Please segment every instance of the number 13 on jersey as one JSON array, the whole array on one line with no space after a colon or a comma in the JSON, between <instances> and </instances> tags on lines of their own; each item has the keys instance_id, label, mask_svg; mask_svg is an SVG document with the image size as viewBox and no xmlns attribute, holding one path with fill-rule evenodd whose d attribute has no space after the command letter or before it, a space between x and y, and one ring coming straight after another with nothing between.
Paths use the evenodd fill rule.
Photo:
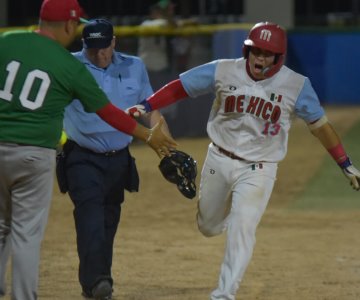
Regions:
<instances>
[{"instance_id":1,"label":"number 13 on jersey","mask_svg":"<svg viewBox=\"0 0 360 300\"><path fill-rule=\"evenodd\" d=\"M265 135L270 135L274 136L278 134L281 128L281 127L279 123L275 123L267 122L265 124L264 130L261 132Z\"/></svg>"}]
</instances>

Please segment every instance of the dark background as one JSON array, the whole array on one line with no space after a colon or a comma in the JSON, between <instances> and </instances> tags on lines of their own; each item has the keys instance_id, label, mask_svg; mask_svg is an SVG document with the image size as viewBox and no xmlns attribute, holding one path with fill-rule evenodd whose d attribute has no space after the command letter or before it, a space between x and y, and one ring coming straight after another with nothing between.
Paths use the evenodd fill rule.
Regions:
<instances>
[{"instance_id":1,"label":"dark background","mask_svg":"<svg viewBox=\"0 0 360 300\"><path fill-rule=\"evenodd\" d=\"M295 0L294 10L295 22L295 26L327 26L330 18L341 18L344 22L342 24L354 26L359 24L359 14L360 0ZM116 25L138 25L146 16L150 5L158 1L144 0L131 0L131 2L126 0L78 0L86 12L89 18L104 16L112 19ZM224 15L242 16L244 9L244 0L208 0L204 1L184 0L172 0L176 5L176 14L183 17L198 16L203 23L211 23L224 22L224 18L219 19L215 16ZM8 0L8 26L24 26L37 24L39 9L43 0ZM205 4L201 10L201 2Z\"/></svg>"},{"instance_id":2,"label":"dark background","mask_svg":"<svg viewBox=\"0 0 360 300\"><path fill-rule=\"evenodd\" d=\"M360 0L294 0L294 28L290 29L288 56L287 64L296 71L310 78L317 92L322 103L343 104L359 104L358 92L352 87L357 86L358 61L356 58L360 43L359 4ZM196 35L188 37L191 43L190 51L179 64L179 58L172 50L169 56L170 68L168 79L161 84L166 83L183 71L212 60L217 57L229 58L242 56L241 50L244 31L235 30L218 32L211 35ZM187 99L162 110L173 136L178 137L193 137L206 136L206 126L213 95L204 95L193 101ZM200 24L212 24L233 22L238 23L242 22L246 0L172 0L176 5L176 17L195 17ZM101 17L109 19L114 25L138 25L146 18L149 6L159 1L133 0L129 1L117 0L78 0L89 18ZM36 25L42 0L8 0L8 26L23 26ZM116 50L129 54L137 55L138 43L138 35L117 37ZM77 39L70 47L69 51L78 51L82 48L81 40ZM339 36L339 30L345 34ZM181 123L177 120L187 120ZM170 41L176 40L171 36Z\"/></svg>"}]
</instances>

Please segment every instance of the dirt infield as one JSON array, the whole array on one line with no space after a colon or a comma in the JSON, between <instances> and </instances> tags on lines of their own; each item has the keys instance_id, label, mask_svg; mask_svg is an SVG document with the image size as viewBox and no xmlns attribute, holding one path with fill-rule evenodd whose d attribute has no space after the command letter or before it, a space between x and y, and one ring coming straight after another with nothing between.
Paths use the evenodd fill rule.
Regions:
<instances>
[{"instance_id":1,"label":"dirt infield","mask_svg":"<svg viewBox=\"0 0 360 300\"><path fill-rule=\"evenodd\" d=\"M320 166L325 153L323 149L309 133L302 121L295 121L290 137L288 157L280 164L276 186L268 208L258 228L256 245L254 255L240 288L237 300L360 300L360 210L299 210L291 208L293 202ZM158 160L156 154L143 145L134 145L131 151L136 158L141 178L140 193L127 194L116 242L113 267L114 287L114 300L205 300L216 285L218 273L222 259L225 235L208 239L202 236L197 230L195 220L196 200L188 200L181 196L174 186L164 180L157 168ZM45 300L62 299L82 299L77 279L77 260L72 205L68 196L59 194L56 185L50 217L42 250L42 254L39 299ZM360 117L360 108L328 108L328 116L342 136ZM179 139L180 149L190 153L198 161L200 170L207 148L208 138L195 139ZM349 188L344 178L344 190ZM360 199L359 195L354 192L354 196Z\"/></svg>"}]
</instances>

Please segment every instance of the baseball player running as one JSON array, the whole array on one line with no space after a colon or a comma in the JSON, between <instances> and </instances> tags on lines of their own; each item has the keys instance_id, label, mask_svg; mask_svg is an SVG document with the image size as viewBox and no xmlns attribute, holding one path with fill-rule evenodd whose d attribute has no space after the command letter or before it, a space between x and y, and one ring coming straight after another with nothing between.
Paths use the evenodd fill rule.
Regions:
<instances>
[{"instance_id":1,"label":"baseball player running","mask_svg":"<svg viewBox=\"0 0 360 300\"><path fill-rule=\"evenodd\" d=\"M284 158L287 150L288 134L293 117L299 117L305 121L311 132L327 150L355 189L359 191L360 173L353 165L345 151L340 139L328 120L309 79L283 65L287 49L286 31L276 24L263 22L253 26L243 46L243 58L235 59L221 59L199 66L181 74L179 79L171 82L142 103L129 109L129 113L134 116L168 105L188 96L195 97L213 91L215 97L207 126L207 131L211 141L201 175L197 220L199 229L203 235L210 237L227 231L227 240L217 288L211 292L210 300L234 300L240 283L251 258L255 242L255 234L257 226L265 210L275 182L278 162Z\"/></svg>"},{"instance_id":2,"label":"baseball player running","mask_svg":"<svg viewBox=\"0 0 360 300\"><path fill-rule=\"evenodd\" d=\"M5 272L8 259L12 255L12 283L11 300L32 300L37 299L40 247L47 220L53 188L56 147L61 134L64 109L74 98L79 98L87 112L95 112L103 119L117 129L146 141L160 155L169 153L169 148L177 147L175 141L161 132L162 121L152 131L138 124L124 112L112 105L85 66L70 54L64 47L70 44L75 37L80 18L81 8L76 0L44 0L41 7L39 28L37 32L24 31L10 32L0 35L0 249L0 297L5 295ZM26 44L26 52L22 46Z\"/></svg>"}]
</instances>

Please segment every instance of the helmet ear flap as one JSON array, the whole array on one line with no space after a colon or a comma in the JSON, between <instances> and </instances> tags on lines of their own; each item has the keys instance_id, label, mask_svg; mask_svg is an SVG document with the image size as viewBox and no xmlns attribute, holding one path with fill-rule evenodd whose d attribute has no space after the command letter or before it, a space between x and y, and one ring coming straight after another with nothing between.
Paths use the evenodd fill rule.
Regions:
<instances>
[{"instance_id":1,"label":"helmet ear flap","mask_svg":"<svg viewBox=\"0 0 360 300\"><path fill-rule=\"evenodd\" d=\"M269 78L270 77L277 73L280 69L284 63L285 57L285 55L281 54L277 54L275 57L274 65L273 66L269 68L269 70L264 73L265 77Z\"/></svg>"},{"instance_id":2,"label":"helmet ear flap","mask_svg":"<svg viewBox=\"0 0 360 300\"><path fill-rule=\"evenodd\" d=\"M250 47L245 45L244 44L242 49L243 55L243 57L246 59L249 57Z\"/></svg>"},{"instance_id":3,"label":"helmet ear flap","mask_svg":"<svg viewBox=\"0 0 360 300\"><path fill-rule=\"evenodd\" d=\"M274 63L275 66L280 60L280 56L282 55L278 54L275 54Z\"/></svg>"}]
</instances>

